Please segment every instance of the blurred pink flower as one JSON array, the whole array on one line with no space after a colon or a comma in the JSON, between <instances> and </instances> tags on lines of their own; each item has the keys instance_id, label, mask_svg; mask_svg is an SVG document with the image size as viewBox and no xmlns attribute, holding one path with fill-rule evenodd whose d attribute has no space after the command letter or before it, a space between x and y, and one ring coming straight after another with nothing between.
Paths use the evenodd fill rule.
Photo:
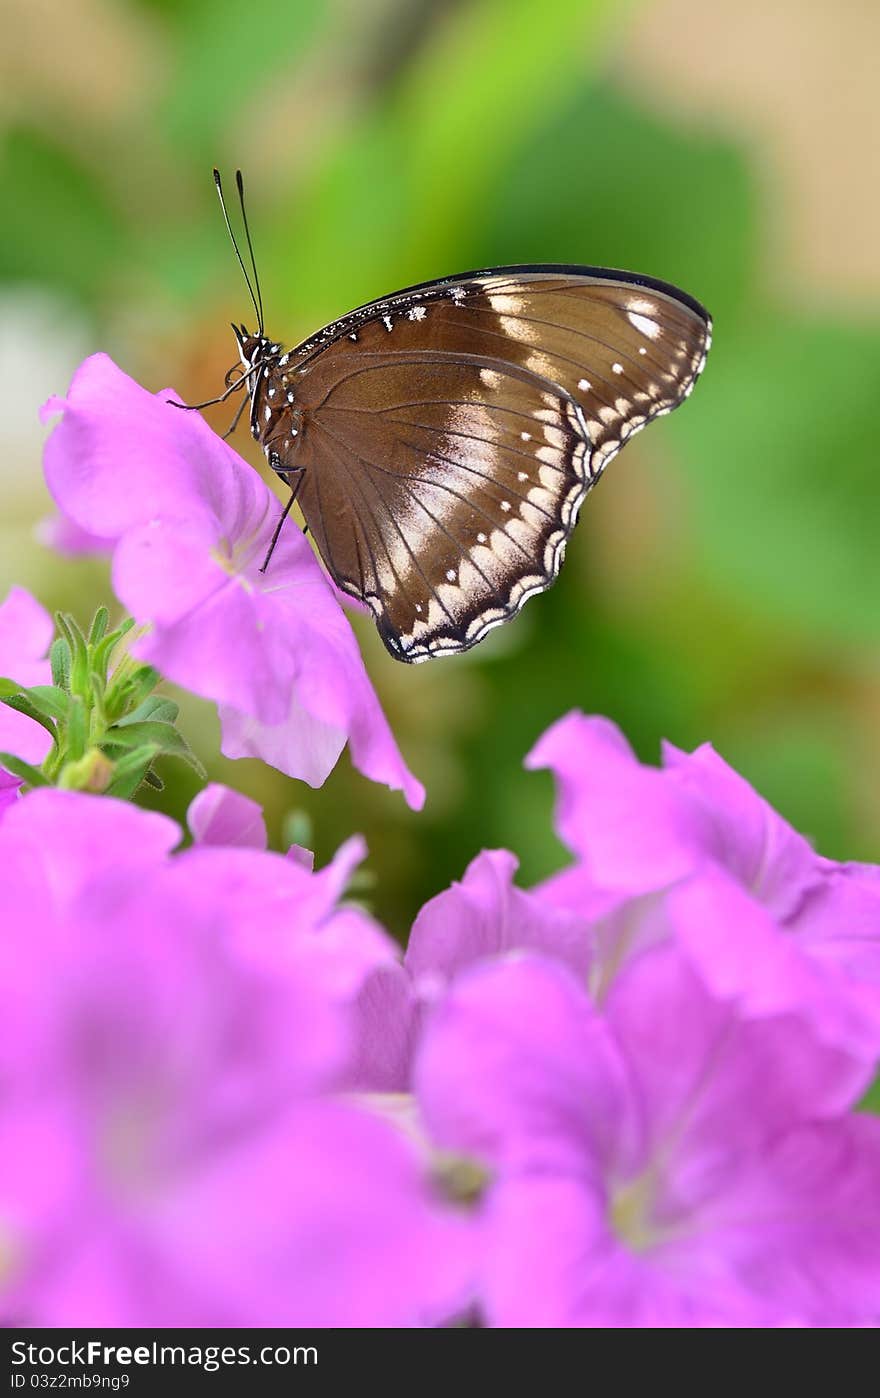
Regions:
<instances>
[{"instance_id":1,"label":"blurred pink flower","mask_svg":"<svg viewBox=\"0 0 880 1398\"><path fill-rule=\"evenodd\" d=\"M101 537L79 526L68 517L58 512L39 521L35 531L37 539L48 548L65 557L112 555L114 544L114 540Z\"/></svg>"},{"instance_id":2,"label":"blurred pink flower","mask_svg":"<svg viewBox=\"0 0 880 1398\"><path fill-rule=\"evenodd\" d=\"M51 683L51 667L46 657L54 632L54 625L47 611L22 587L13 587L0 605L0 677L11 679L23 687ZM40 765L48 753L52 740L47 730L30 718L0 703L0 750L8 752L34 765ZM9 793L19 783L5 773L0 773L1 788Z\"/></svg>"},{"instance_id":3,"label":"blurred pink flower","mask_svg":"<svg viewBox=\"0 0 880 1398\"><path fill-rule=\"evenodd\" d=\"M471 862L461 880L429 901L418 914L413 925L404 961L415 981L425 992L436 993L461 969L479 959L515 949L532 949L554 956L570 966L576 974L586 977L590 959L590 929L599 907L572 912L555 906L537 893L519 889L513 882L518 862L515 856L504 850L484 851Z\"/></svg>"},{"instance_id":4,"label":"blurred pink flower","mask_svg":"<svg viewBox=\"0 0 880 1398\"><path fill-rule=\"evenodd\" d=\"M218 783L209 783L193 799L187 813L187 824L194 841L199 844L227 846L241 846L266 849L267 835L262 809L259 804L241 793Z\"/></svg>"},{"instance_id":5,"label":"blurred pink flower","mask_svg":"<svg viewBox=\"0 0 880 1398\"><path fill-rule=\"evenodd\" d=\"M411 1325L440 1323L471 1300L471 1228L468 1218L439 1199L426 1158L395 1126L335 1097L334 1084L349 1050L350 1004L365 976L394 957L392 944L363 912L336 903L363 846L354 841L319 874L264 850L204 845L171 855L180 833L174 822L106 797L39 789L7 811L0 826L5 926L0 952L0 987L3 1151L0 1160L0 1227L4 1241L3 1313L15 1323L31 1325Z\"/></svg>"},{"instance_id":6,"label":"blurred pink flower","mask_svg":"<svg viewBox=\"0 0 880 1398\"><path fill-rule=\"evenodd\" d=\"M416 1084L423 1117L439 1146L482 1161L492 1180L483 1211L486 1237L481 1290L487 1323L502 1327L868 1326L876 1324L880 1303L880 1120L847 1112L862 1085L851 1058L817 1041L802 1018L745 1019L727 1002L713 998L680 950L671 943L635 960L614 984L602 1016L566 967L528 953L500 959L464 973L432 1013L417 1063Z\"/></svg>"},{"instance_id":7,"label":"blurred pink flower","mask_svg":"<svg viewBox=\"0 0 880 1398\"><path fill-rule=\"evenodd\" d=\"M880 879L875 869L826 860L706 744L690 755L666 744L662 769L641 765L618 729L607 720L571 713L548 730L526 760L530 768L550 767L557 780L557 829L576 861L537 890L559 907L589 915L604 898L606 907L596 926L594 981L605 986L627 958L672 934L681 942L713 993L740 999L753 1014L797 1012L808 1016L816 1032L870 1063L880 1051Z\"/></svg>"},{"instance_id":8,"label":"blurred pink flower","mask_svg":"<svg viewBox=\"0 0 880 1398\"><path fill-rule=\"evenodd\" d=\"M592 954L592 923L588 918L557 907L539 895L517 888L513 882L517 867L516 857L505 850L482 851L469 865L461 880L428 901L416 916L402 963L380 967L366 979L357 999L358 1031L355 1054L350 1073L353 1086L380 1091L406 1091L410 1084L412 1063L426 1009L441 997L454 978L468 966L515 949L534 949L558 958L586 980Z\"/></svg>"},{"instance_id":9,"label":"blurred pink flower","mask_svg":"<svg viewBox=\"0 0 880 1398\"><path fill-rule=\"evenodd\" d=\"M4 810L18 799L18 793L22 783L19 779L13 777L0 767L0 818Z\"/></svg>"},{"instance_id":10,"label":"blurred pink flower","mask_svg":"<svg viewBox=\"0 0 880 1398\"><path fill-rule=\"evenodd\" d=\"M101 354L82 363L64 400L51 398L42 411L45 419L64 414L45 446L45 472L49 488L64 517L75 526L114 542L113 579L115 593L140 623L150 623L151 631L136 644L136 652L171 680L218 703L223 731L223 752L230 757L255 756L315 786L326 780L347 741L354 765L369 778L401 790L414 809L423 805L424 790L406 768L367 676L352 630L313 552L297 528L284 529L267 574L258 571L279 514L280 504L257 474L193 412L182 412L168 405L172 390L151 396Z\"/></svg>"}]
</instances>

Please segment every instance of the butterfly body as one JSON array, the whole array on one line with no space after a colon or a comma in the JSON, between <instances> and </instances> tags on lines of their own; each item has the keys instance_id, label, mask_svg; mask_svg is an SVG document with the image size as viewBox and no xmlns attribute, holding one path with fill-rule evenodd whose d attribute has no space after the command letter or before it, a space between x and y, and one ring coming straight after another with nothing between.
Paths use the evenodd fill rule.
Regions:
<instances>
[{"instance_id":1,"label":"butterfly body","mask_svg":"<svg viewBox=\"0 0 880 1398\"><path fill-rule=\"evenodd\" d=\"M674 409L689 395L704 364L712 333L709 316L696 300L664 282L605 269L532 264L467 273L412 287L356 309L289 351L267 337L235 329L250 396L250 427L272 466L291 486L328 571L340 589L368 603L389 653L411 663L468 649L555 580L582 502L614 454L646 423Z\"/></svg>"}]
</instances>

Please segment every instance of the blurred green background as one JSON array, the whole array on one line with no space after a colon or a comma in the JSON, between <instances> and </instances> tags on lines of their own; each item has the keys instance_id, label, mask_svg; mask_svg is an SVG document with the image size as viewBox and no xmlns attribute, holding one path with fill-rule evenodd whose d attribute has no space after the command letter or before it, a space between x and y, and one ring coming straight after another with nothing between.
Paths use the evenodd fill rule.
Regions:
<instances>
[{"instance_id":1,"label":"blurred green background","mask_svg":"<svg viewBox=\"0 0 880 1398\"><path fill-rule=\"evenodd\" d=\"M684 409L641 435L615 463L583 514L558 585L469 655L410 669L392 662L366 622L357 622L368 666L409 763L429 788L423 815L352 773L346 756L324 789L315 793L254 762L223 762L212 706L186 699L183 726L215 778L243 788L264 803L276 845L290 811L307 816L321 860L353 829L369 836L376 912L402 937L421 901L457 876L480 846L507 845L521 856L524 880L540 877L561 860L550 826L550 779L522 772L522 758L543 728L573 705L613 716L644 758L656 759L662 736L686 747L710 741L829 856L880 859L880 487L875 430L880 386L880 204L876 78L880 9L873 0L644 0L250 0L2 0L0 218L0 473L0 596L15 581L86 619L108 592L106 564L55 558L33 532L49 508L40 473L39 402L65 387L79 358L100 347L154 391L171 383L192 402L212 396L235 353L228 324L250 310L216 207L210 166L245 168L270 333L290 343L360 302L418 280L491 263L558 260L626 267L675 281L705 302L715 316L715 343L703 381ZM195 778L166 760L163 806L180 816L195 790ZM234 444L263 470L245 429Z\"/></svg>"}]
</instances>

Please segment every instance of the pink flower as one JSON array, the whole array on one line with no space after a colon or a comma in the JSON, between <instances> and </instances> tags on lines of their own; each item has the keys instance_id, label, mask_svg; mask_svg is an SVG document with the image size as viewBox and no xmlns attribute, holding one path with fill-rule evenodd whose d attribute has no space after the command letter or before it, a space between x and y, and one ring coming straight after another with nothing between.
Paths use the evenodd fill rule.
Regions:
<instances>
[{"instance_id":1,"label":"pink flower","mask_svg":"<svg viewBox=\"0 0 880 1398\"><path fill-rule=\"evenodd\" d=\"M691 755L666 745L662 769L640 765L619 730L607 720L572 713L547 730L527 760L528 767L551 767L558 781L557 828L576 861L539 890L558 907L589 914L603 898L607 905L596 929L594 979L604 985L626 958L670 935L680 940L713 993L738 999L754 1014L802 1013L819 1034L869 1063L880 1053L880 882L876 870L837 864L823 858L706 744Z\"/></svg>"},{"instance_id":2,"label":"pink flower","mask_svg":"<svg viewBox=\"0 0 880 1398\"><path fill-rule=\"evenodd\" d=\"M847 1113L862 1084L850 1057L818 1042L800 1017L744 1019L730 1003L712 997L681 951L670 943L636 959L614 984L602 1016L567 968L527 953L465 972L431 1015L417 1064L416 1085L424 1119L440 1147L472 1156L489 1170L492 1181L484 1208L483 1304L488 1324L503 1327L875 1326L880 1305L880 1120Z\"/></svg>"},{"instance_id":3,"label":"pink flower","mask_svg":"<svg viewBox=\"0 0 880 1398\"><path fill-rule=\"evenodd\" d=\"M513 882L517 867L516 857L505 850L483 851L466 869L462 880L429 901L415 918L405 957L406 966L413 978L426 992L436 994L458 971L480 959L516 949L541 951L569 965L576 974L586 977L590 959L590 927L600 910L600 905L574 912L558 907L537 893L519 889Z\"/></svg>"},{"instance_id":4,"label":"pink flower","mask_svg":"<svg viewBox=\"0 0 880 1398\"><path fill-rule=\"evenodd\" d=\"M411 807L420 808L425 794L404 764L365 671L353 633L310 547L295 526L284 530L266 575L258 572L281 508L259 476L195 414L169 407L170 389L153 398L102 354L86 360L76 373L66 400L49 399L43 415L64 414L45 446L45 477L60 511L75 527L114 542L113 583L121 602L151 631L137 643L137 653L173 681L219 703L224 753L229 757L257 756L292 776L320 786L348 741L355 766L370 778L403 791Z\"/></svg>"},{"instance_id":5,"label":"pink flower","mask_svg":"<svg viewBox=\"0 0 880 1398\"><path fill-rule=\"evenodd\" d=\"M68 517L60 514L55 514L41 520L36 527L36 538L44 545L60 555L67 557L112 555L115 541L100 537L77 525Z\"/></svg>"},{"instance_id":6,"label":"pink flower","mask_svg":"<svg viewBox=\"0 0 880 1398\"><path fill-rule=\"evenodd\" d=\"M51 668L45 657L54 633L53 621L42 606L23 588L13 587L0 607L0 676L13 680L24 688L42 684L51 684ZM0 751L5 751L34 765L40 765L48 753L52 740L47 730L30 718L0 703ZM12 792L19 783L7 774L0 771L0 790Z\"/></svg>"},{"instance_id":7,"label":"pink flower","mask_svg":"<svg viewBox=\"0 0 880 1398\"><path fill-rule=\"evenodd\" d=\"M219 783L209 783L191 802L187 815L187 823L194 841L199 844L267 848L267 834L261 806L250 798Z\"/></svg>"},{"instance_id":8,"label":"pink flower","mask_svg":"<svg viewBox=\"0 0 880 1398\"><path fill-rule=\"evenodd\" d=\"M172 821L105 797L39 789L8 809L0 826L5 932L0 948L0 1114L4 1147L0 1161L0 1228L4 1240L3 1313L18 1324L95 1326L414 1325L441 1323L467 1305L472 1295L472 1224L438 1195L426 1156L395 1125L335 1096L334 1085L349 1051L351 1003L365 977L393 958L391 943L366 915L337 901L362 847L355 841L319 874L265 850L204 844L172 855L180 833Z\"/></svg>"},{"instance_id":9,"label":"pink flower","mask_svg":"<svg viewBox=\"0 0 880 1398\"><path fill-rule=\"evenodd\" d=\"M402 963L378 968L364 983L357 1000L357 1041L350 1077L353 1086L378 1091L404 1091L409 1088L412 1064L427 1007L439 1000L453 979L466 967L514 949L533 949L559 959L586 980L592 955L592 918L557 907L540 895L517 888L513 882L518 860L506 850L483 851L468 867L462 879L427 902L416 917Z\"/></svg>"}]
</instances>

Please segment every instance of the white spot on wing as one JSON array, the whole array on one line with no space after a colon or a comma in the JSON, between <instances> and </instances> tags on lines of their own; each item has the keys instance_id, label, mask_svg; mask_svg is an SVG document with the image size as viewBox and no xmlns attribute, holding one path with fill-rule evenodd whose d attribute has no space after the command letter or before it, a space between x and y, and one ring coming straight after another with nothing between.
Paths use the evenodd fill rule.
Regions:
<instances>
[{"instance_id":1,"label":"white spot on wing","mask_svg":"<svg viewBox=\"0 0 880 1398\"><path fill-rule=\"evenodd\" d=\"M581 378L578 383L578 388L584 392L589 392L591 388L591 382L585 378Z\"/></svg>"},{"instance_id":2,"label":"white spot on wing","mask_svg":"<svg viewBox=\"0 0 880 1398\"><path fill-rule=\"evenodd\" d=\"M659 337L660 333L660 327L658 322L645 315L631 309L626 313L631 323L640 333L653 340Z\"/></svg>"},{"instance_id":3,"label":"white spot on wing","mask_svg":"<svg viewBox=\"0 0 880 1398\"><path fill-rule=\"evenodd\" d=\"M493 310L502 315L516 316L522 314L525 309L525 301L519 296L509 293L497 292L488 296L489 303Z\"/></svg>"}]
</instances>

